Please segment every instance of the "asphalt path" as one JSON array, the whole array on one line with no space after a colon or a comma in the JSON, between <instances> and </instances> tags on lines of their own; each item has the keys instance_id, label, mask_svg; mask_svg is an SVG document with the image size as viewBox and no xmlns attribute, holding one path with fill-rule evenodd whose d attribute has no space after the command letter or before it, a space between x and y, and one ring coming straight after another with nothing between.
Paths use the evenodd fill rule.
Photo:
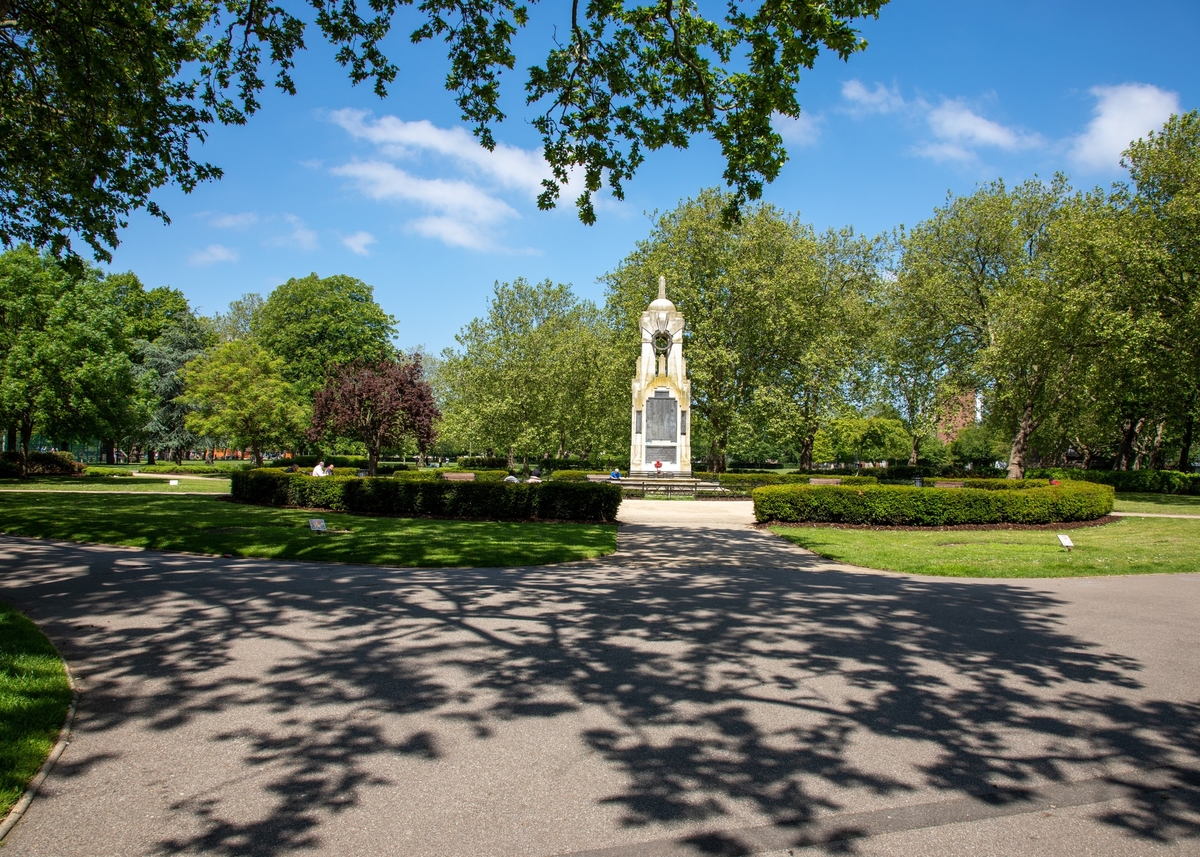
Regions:
<instances>
[{"instance_id":1,"label":"asphalt path","mask_svg":"<svg viewBox=\"0 0 1200 857\"><path fill-rule=\"evenodd\" d=\"M407 570L198 557L0 537L0 598L22 607L52 637L75 671L82 695L72 742L4 847L5 855L530 855L586 854L610 857L826 853L876 855L983 854L1199 854L1200 846L1200 575L978 582L881 573L834 565L748 525L745 503L626 502L617 555L602 560L538 568Z\"/></svg>"}]
</instances>

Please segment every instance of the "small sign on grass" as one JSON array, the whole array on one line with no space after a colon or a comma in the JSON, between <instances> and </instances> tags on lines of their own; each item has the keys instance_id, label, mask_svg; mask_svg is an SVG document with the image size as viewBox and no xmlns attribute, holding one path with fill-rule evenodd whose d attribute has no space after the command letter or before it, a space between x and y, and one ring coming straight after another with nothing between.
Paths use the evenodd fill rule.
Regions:
<instances>
[{"instance_id":1,"label":"small sign on grass","mask_svg":"<svg viewBox=\"0 0 1200 857\"><path fill-rule=\"evenodd\" d=\"M314 532L326 532L327 530L325 519L308 519L310 530Z\"/></svg>"},{"instance_id":2,"label":"small sign on grass","mask_svg":"<svg viewBox=\"0 0 1200 857\"><path fill-rule=\"evenodd\" d=\"M1074 545L1070 537L1064 534L1061 534L1057 536L1060 543L1069 553L1073 549Z\"/></svg>"},{"instance_id":3,"label":"small sign on grass","mask_svg":"<svg viewBox=\"0 0 1200 857\"><path fill-rule=\"evenodd\" d=\"M172 486L178 486L179 484L179 480L177 479L173 479L169 480L169 485Z\"/></svg>"}]
</instances>

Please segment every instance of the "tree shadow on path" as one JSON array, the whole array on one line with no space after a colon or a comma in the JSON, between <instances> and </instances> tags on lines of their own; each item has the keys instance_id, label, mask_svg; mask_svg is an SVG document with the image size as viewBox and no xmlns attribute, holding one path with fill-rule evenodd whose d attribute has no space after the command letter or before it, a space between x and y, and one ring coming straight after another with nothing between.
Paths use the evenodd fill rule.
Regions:
<instances>
[{"instance_id":1,"label":"tree shadow on path","mask_svg":"<svg viewBox=\"0 0 1200 857\"><path fill-rule=\"evenodd\" d=\"M612 818L612 842L675 837L694 853L749 853L736 830L756 823L796 828L840 813L1001 791L1010 797L1052 783L1122 776L1130 770L1162 770L1181 800L1145 799L1100 819L1124 836L1160 843L1200 837L1196 782L1200 704L1144 684L1142 662L1069 632L1070 603L1028 584L922 579L838 570L759 531L663 530L623 528L621 551L609 560L532 569L406 571L180 557L5 540L0 561L0 593L44 624L88 678L80 729L88 739L54 775L65 783L136 751L104 739L110 734L183 735L195 724L250 709L270 712L270 721L214 732L206 741L233 743L263 802L253 817L241 817L223 802L222 785L170 804L180 828L158 838L157 847L172 853L279 855L303 848L337 848L321 827L375 789L406 788L383 773L385 760L402 756L425 761L431 779L439 776L445 732L467 726L477 742L489 742L514 723L544 724L563 717L577 746L623 785L594 796ZM492 853L529 852L531 847L498 834ZM597 847L593 837L565 849ZM89 767L88 753L107 755Z\"/></svg>"}]
</instances>

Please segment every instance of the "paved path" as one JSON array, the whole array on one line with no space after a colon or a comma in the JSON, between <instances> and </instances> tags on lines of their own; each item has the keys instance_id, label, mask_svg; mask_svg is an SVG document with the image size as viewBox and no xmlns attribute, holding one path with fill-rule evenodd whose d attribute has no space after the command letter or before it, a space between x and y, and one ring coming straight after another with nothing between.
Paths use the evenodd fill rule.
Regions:
<instances>
[{"instance_id":1,"label":"paved path","mask_svg":"<svg viewBox=\"0 0 1200 857\"><path fill-rule=\"evenodd\" d=\"M1040 581L968 581L876 573L834 565L748 526L739 504L630 501L618 553L607 560L544 568L412 571L194 557L0 538L0 597L23 607L53 636L78 674L82 695L75 737L36 802L5 843L5 855L429 855L604 855L608 857L763 854L1198 854L1200 843L1200 574Z\"/></svg>"}]
</instances>

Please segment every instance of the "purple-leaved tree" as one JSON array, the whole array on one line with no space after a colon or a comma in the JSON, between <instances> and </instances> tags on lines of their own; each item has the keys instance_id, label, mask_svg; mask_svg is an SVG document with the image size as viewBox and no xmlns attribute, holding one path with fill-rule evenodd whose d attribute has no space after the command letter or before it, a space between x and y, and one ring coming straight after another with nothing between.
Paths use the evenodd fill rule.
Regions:
<instances>
[{"instance_id":1,"label":"purple-leaved tree","mask_svg":"<svg viewBox=\"0 0 1200 857\"><path fill-rule=\"evenodd\" d=\"M312 421L306 437L314 442L329 434L362 441L369 451L369 476L375 476L380 455L383 447L399 445L408 437L414 438L420 451L424 453L434 440L434 421L440 416L430 384L424 379L420 355L414 354L402 360L358 361L333 367L324 386L315 394Z\"/></svg>"}]
</instances>

